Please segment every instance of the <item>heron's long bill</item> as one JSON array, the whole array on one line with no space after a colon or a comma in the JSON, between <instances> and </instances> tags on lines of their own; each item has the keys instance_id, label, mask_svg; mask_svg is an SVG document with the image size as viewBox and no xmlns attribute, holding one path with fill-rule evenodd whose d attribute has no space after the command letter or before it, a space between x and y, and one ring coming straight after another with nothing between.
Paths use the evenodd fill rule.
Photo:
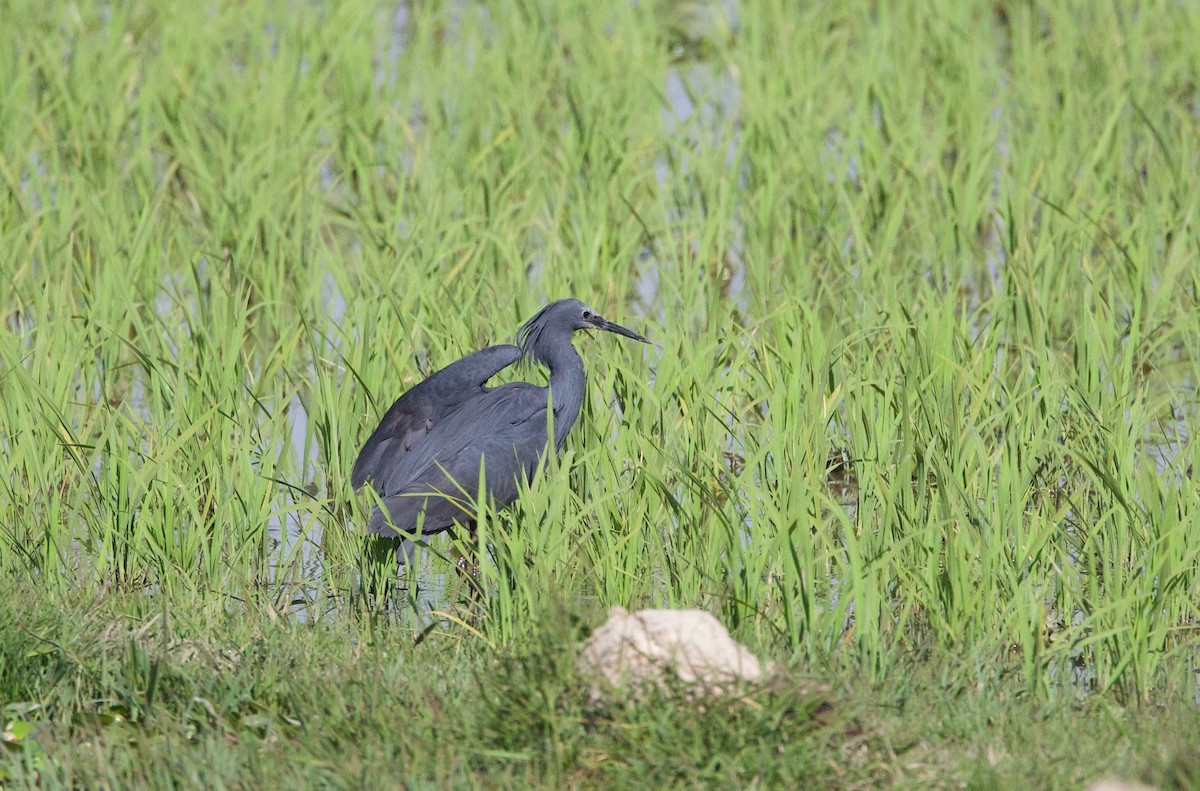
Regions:
<instances>
[{"instance_id":1,"label":"heron's long bill","mask_svg":"<svg viewBox=\"0 0 1200 791\"><path fill-rule=\"evenodd\" d=\"M648 339L633 331L599 316L595 316L590 320L596 329L604 330L635 340L645 343L649 343Z\"/></svg>"}]
</instances>

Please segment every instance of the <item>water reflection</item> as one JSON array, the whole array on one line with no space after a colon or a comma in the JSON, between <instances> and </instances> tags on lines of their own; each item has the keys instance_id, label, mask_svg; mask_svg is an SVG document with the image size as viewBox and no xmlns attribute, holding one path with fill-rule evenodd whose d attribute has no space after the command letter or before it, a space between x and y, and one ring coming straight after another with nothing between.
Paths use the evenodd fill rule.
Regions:
<instances>
[{"instance_id":1,"label":"water reflection","mask_svg":"<svg viewBox=\"0 0 1200 791\"><path fill-rule=\"evenodd\" d=\"M704 201L694 180L694 173L708 171L708 167L693 167L693 160L709 160L715 150L724 153L725 163L738 190L745 186L749 163L738 161L737 153L741 143L740 90L737 71L730 63L718 57L704 57L705 52L725 44L738 25L736 2L660 2L657 14L669 33L677 60L667 71L663 88L662 121L668 149L655 160L655 175L660 186L673 197L666 219L670 228L701 227L712 218L705 217ZM736 207L725 224L730 229L723 246L722 272L712 273L722 284L722 295L744 311L749 307L745 290L744 225ZM658 292L660 267L681 268L694 265L693 261L661 260L661 250L646 245L639 256L636 315L664 318Z\"/></svg>"}]
</instances>

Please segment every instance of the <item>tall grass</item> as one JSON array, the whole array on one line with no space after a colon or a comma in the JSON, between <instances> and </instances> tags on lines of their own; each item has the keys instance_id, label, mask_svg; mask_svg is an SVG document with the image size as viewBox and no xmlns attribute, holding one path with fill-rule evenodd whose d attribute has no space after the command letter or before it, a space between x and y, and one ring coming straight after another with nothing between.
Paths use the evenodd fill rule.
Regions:
<instances>
[{"instance_id":1,"label":"tall grass","mask_svg":"<svg viewBox=\"0 0 1200 791\"><path fill-rule=\"evenodd\" d=\"M1200 97L1194 56L1200 16L1186 4L924 5L741 3L735 22L694 47L678 46L679 30L648 5L536 2L298 5L261 0L234 7L13 3L0 36L0 268L5 286L0 335L0 568L10 579L67 592L114 586L223 607L234 601L337 618L367 585L361 532L369 504L347 485L354 454L392 398L433 370L482 345L506 340L547 299L572 294L653 338L650 350L579 338L589 369L588 401L565 454L508 513L490 515L478 537L455 539L480 561L475 595L458 583L444 538L408 581L450 580L439 611L496 645L523 635L552 602L708 607L756 644L811 660L840 657L882 676L918 654L973 668L973 683L1016 671L1035 692L1079 688L1138 695L1190 680L1200 588L1195 440L1200 281L1196 275ZM401 612L419 632L429 616Z\"/></svg>"}]
</instances>

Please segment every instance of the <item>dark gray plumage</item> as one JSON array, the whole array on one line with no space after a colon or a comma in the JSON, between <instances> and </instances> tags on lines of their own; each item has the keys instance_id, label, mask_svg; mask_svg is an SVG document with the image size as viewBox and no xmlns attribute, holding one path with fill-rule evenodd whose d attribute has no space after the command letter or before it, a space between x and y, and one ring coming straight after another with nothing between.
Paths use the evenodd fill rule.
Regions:
<instances>
[{"instance_id":1,"label":"dark gray plumage","mask_svg":"<svg viewBox=\"0 0 1200 791\"><path fill-rule=\"evenodd\" d=\"M367 527L374 534L390 537L420 532L427 535L448 529L455 523L471 524L476 514L472 503L479 491L480 465L484 459L487 493L496 506L507 506L517 499L519 478L529 480L548 444L548 403L553 403L554 448L559 452L581 409L586 381L582 359L570 342L573 331L598 328L646 343L645 337L605 319L576 299L551 302L521 327L516 344L488 347L447 366L406 392L392 405L359 454L351 479L356 488L370 480L381 496L384 508L375 508ZM520 358L545 364L550 371L548 388L519 381L488 389L485 382Z\"/></svg>"},{"instance_id":2,"label":"dark gray plumage","mask_svg":"<svg viewBox=\"0 0 1200 791\"><path fill-rule=\"evenodd\" d=\"M351 479L354 488L359 488L370 480L382 494L381 485L388 470L435 426L469 400L490 390L484 384L499 372L520 359L520 348L514 345L496 345L473 353L439 370L401 395L388 410L360 452L353 469Z\"/></svg>"}]
</instances>

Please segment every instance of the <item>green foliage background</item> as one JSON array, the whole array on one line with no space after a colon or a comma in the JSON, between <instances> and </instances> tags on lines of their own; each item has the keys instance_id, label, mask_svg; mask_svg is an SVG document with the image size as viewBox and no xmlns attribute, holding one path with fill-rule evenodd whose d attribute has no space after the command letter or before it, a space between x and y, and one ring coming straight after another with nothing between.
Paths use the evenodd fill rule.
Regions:
<instances>
[{"instance_id":1,"label":"green foliage background","mask_svg":"<svg viewBox=\"0 0 1200 791\"><path fill-rule=\"evenodd\" d=\"M7 589L36 591L42 603L118 596L122 613L172 608L328 624L383 611L398 641L430 630L480 651L507 650L567 611L593 623L608 605L706 607L763 653L885 681L916 661L945 666L952 689L1010 684L1041 701L1097 692L1120 702L1194 697L1200 504L1195 466L1200 172L1200 15L1189 3L837 3L642 4L501 0L491 3L12 3L0 39L0 574ZM589 400L564 457L515 508L457 547L480 555L481 600L471 599L442 540L390 598L364 582L393 576L363 552L360 532L370 505L347 486L355 452L391 399L429 372L484 344L505 341L545 301L570 294L652 338L652 348L579 338L590 371Z\"/></svg>"}]
</instances>

